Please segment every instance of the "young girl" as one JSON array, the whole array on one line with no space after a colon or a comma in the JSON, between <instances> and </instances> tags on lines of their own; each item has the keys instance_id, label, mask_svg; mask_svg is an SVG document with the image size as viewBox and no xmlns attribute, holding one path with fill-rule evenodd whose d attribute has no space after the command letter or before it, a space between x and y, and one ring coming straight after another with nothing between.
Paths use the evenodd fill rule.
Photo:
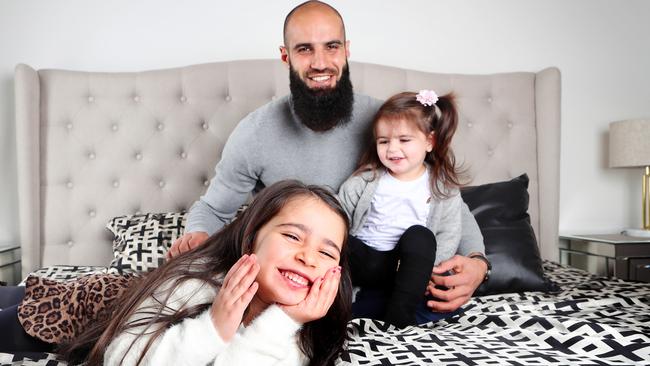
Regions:
<instances>
[{"instance_id":1,"label":"young girl","mask_svg":"<svg viewBox=\"0 0 650 366\"><path fill-rule=\"evenodd\" d=\"M355 316L369 317L383 320L400 327L416 324L416 310L425 303L424 294L434 265L453 256L457 251L461 234L461 220L460 211L462 200L459 194L459 178L450 144L457 125L457 114L452 94L438 98L434 91L424 90L418 93L406 92L393 96L381 106L374 119L372 127L373 135L370 145L361 159L357 170L339 189L339 198L351 219L350 244L350 264L353 285L363 287L361 294L376 294L369 304L358 297L354 307Z\"/></svg>"},{"instance_id":2,"label":"young girl","mask_svg":"<svg viewBox=\"0 0 650 366\"><path fill-rule=\"evenodd\" d=\"M206 245L184 254L145 276L120 300L120 304L106 323L95 324L72 343L63 348L64 354L72 360L91 349L86 360L88 364L125 365L204 365L212 362L216 365L332 365L341 350L350 313L351 283L346 268L347 216L333 195L316 186L306 186L296 181L285 181L274 184L259 193L246 211L229 225L211 237Z\"/></svg>"}]
</instances>

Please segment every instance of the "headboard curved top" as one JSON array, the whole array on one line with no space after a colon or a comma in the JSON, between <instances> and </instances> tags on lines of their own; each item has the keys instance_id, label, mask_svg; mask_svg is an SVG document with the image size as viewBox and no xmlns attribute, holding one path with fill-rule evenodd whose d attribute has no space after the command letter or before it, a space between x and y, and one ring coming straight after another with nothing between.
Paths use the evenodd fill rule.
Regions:
<instances>
[{"instance_id":1,"label":"headboard curved top","mask_svg":"<svg viewBox=\"0 0 650 366\"><path fill-rule=\"evenodd\" d=\"M244 60L195 65L163 70L123 73L84 72L57 70L36 70L22 63L15 69L15 90L19 196L19 216L24 274L45 265L63 264L107 265L112 257L110 236L105 226L111 217L139 212L166 212L187 209L205 190L229 134L240 119L258 107L289 92L287 68L278 60ZM536 73L520 72L484 75L440 74L355 62L349 66L355 91L382 99L404 90L434 89L440 94L455 92L459 109L460 124L452 146L458 160L463 163L474 184L507 180L526 172L530 178L530 216L543 257L553 260L556 256L559 199L560 78L559 69L549 68Z\"/></svg>"}]
</instances>

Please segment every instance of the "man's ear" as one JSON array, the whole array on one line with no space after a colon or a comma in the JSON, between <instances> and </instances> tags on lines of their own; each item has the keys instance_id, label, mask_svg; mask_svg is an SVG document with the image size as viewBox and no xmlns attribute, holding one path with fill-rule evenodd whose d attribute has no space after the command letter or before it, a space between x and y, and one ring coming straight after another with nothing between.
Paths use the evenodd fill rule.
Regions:
<instances>
[{"instance_id":1,"label":"man's ear","mask_svg":"<svg viewBox=\"0 0 650 366\"><path fill-rule=\"evenodd\" d=\"M345 43L346 59L349 59L350 55L350 41L348 40L346 40Z\"/></svg>"},{"instance_id":2,"label":"man's ear","mask_svg":"<svg viewBox=\"0 0 650 366\"><path fill-rule=\"evenodd\" d=\"M279 46L279 49L281 53L281 60L288 68L289 64L289 58L287 50L285 46Z\"/></svg>"}]
</instances>

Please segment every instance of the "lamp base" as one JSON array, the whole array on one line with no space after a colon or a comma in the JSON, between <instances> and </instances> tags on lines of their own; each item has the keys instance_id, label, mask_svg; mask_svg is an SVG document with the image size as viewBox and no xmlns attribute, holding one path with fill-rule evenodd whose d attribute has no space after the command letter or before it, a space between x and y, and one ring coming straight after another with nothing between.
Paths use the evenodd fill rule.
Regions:
<instances>
[{"instance_id":1,"label":"lamp base","mask_svg":"<svg viewBox=\"0 0 650 366\"><path fill-rule=\"evenodd\" d=\"M640 229L626 229L621 232L622 235L624 235L633 237L650 238L650 230Z\"/></svg>"}]
</instances>

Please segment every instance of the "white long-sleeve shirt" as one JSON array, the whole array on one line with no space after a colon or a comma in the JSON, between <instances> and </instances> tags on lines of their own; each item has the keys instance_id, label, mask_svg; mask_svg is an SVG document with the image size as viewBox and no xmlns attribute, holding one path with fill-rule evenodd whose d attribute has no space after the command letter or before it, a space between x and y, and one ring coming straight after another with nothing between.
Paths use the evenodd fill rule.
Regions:
<instances>
[{"instance_id":1,"label":"white long-sleeve shirt","mask_svg":"<svg viewBox=\"0 0 650 366\"><path fill-rule=\"evenodd\" d=\"M301 326L292 319L277 305L271 305L246 327L242 325L230 341L226 342L220 337L212 322L209 308L195 318L188 318L169 328L153 342L140 365L206 365L212 363L216 365L306 365L309 361L300 350L297 341L297 332ZM145 325L127 330L110 343L105 353L104 365L135 365L156 327L146 330L144 335L140 335ZM201 280L189 280L180 285L170 296L165 314L195 305L212 302L217 293L211 286ZM147 307L158 303L156 299L164 300L165 285L144 303L128 321L135 321L148 318Z\"/></svg>"}]
</instances>

